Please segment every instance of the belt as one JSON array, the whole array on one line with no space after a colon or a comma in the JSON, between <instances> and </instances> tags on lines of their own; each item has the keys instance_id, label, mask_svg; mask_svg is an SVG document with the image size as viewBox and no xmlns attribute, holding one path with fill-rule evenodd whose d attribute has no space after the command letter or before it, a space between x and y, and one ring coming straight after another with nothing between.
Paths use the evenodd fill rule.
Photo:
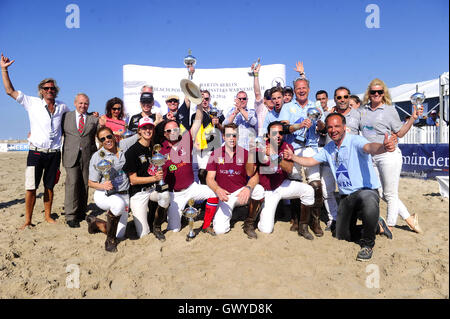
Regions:
<instances>
[{"instance_id":1,"label":"belt","mask_svg":"<svg viewBox=\"0 0 450 319\"><path fill-rule=\"evenodd\" d=\"M155 186L148 186L150 187L145 187L141 188L141 190L139 191L144 192L151 191L155 189Z\"/></svg>"},{"instance_id":2,"label":"belt","mask_svg":"<svg viewBox=\"0 0 450 319\"><path fill-rule=\"evenodd\" d=\"M296 139L293 141L301 146L301 147L305 147L306 145L306 141L302 141L298 139Z\"/></svg>"},{"instance_id":3,"label":"belt","mask_svg":"<svg viewBox=\"0 0 450 319\"><path fill-rule=\"evenodd\" d=\"M60 149L56 149L40 148L36 147L32 145L30 145L29 148L29 150L45 153L55 153L60 152Z\"/></svg>"},{"instance_id":4,"label":"belt","mask_svg":"<svg viewBox=\"0 0 450 319\"><path fill-rule=\"evenodd\" d=\"M126 191L120 191L116 193L118 194L122 194L120 195L124 194L128 194L128 190L124 190Z\"/></svg>"}]
</instances>

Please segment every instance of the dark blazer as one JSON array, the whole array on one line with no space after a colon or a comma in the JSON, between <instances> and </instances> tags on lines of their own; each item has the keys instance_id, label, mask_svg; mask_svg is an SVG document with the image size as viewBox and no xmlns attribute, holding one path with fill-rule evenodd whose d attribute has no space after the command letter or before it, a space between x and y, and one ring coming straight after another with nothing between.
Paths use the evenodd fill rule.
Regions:
<instances>
[{"instance_id":1,"label":"dark blazer","mask_svg":"<svg viewBox=\"0 0 450 319\"><path fill-rule=\"evenodd\" d=\"M98 122L98 118L92 115L87 115L85 122L84 129L81 134L78 132L76 119L77 111L72 111L64 114L62 120L62 125L64 140L62 157L63 155L63 167L74 167L81 147L81 160L87 167L93 153L97 152L97 147L95 142L95 138Z\"/></svg>"}]
</instances>

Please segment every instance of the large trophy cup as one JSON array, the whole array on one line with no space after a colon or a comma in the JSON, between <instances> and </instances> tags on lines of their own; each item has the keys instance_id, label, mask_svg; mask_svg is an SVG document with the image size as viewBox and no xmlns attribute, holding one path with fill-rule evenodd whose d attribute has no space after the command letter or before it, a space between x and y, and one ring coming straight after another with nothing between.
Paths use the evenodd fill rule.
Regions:
<instances>
[{"instance_id":1,"label":"large trophy cup","mask_svg":"<svg viewBox=\"0 0 450 319\"><path fill-rule=\"evenodd\" d=\"M192 81L193 77L193 73L191 72L190 67L195 65L197 60L196 59L196 58L191 55L191 50L188 50L189 54L184 59L184 63L187 68L188 68L189 78L187 79L182 79L180 82L180 86L182 90L185 95L190 101L196 105L200 105L202 101L202 96L200 90L196 84Z\"/></svg>"},{"instance_id":2,"label":"large trophy cup","mask_svg":"<svg viewBox=\"0 0 450 319\"><path fill-rule=\"evenodd\" d=\"M112 167L112 162L106 159L104 159L104 152L102 157L102 151L100 154L101 159L102 158L103 158L96 166L99 171L101 172L104 177L105 181L110 181L110 174ZM106 191L106 196L109 196L114 194L118 192L113 187L113 189L109 190Z\"/></svg>"},{"instance_id":3,"label":"large trophy cup","mask_svg":"<svg viewBox=\"0 0 450 319\"><path fill-rule=\"evenodd\" d=\"M200 211L193 207L193 206L195 202L192 198L188 202L188 206L183 212L183 216L185 216L189 221L189 232L186 238L186 241L189 241L195 238L196 234L193 230L194 222L194 218L199 215Z\"/></svg>"},{"instance_id":4,"label":"large trophy cup","mask_svg":"<svg viewBox=\"0 0 450 319\"><path fill-rule=\"evenodd\" d=\"M413 94L410 99L412 104L415 105L416 105L417 111L418 112L420 111L418 110L423 110L423 102L424 102L426 98L424 94L419 92L417 92Z\"/></svg>"},{"instance_id":5,"label":"large trophy cup","mask_svg":"<svg viewBox=\"0 0 450 319\"><path fill-rule=\"evenodd\" d=\"M162 167L165 163L167 159L166 156L165 156L158 152L161 150L161 145L157 144L153 146L153 155L151 159L151 161L158 169L158 171L162 171ZM156 186L156 191L160 193L161 193L168 190L168 185L166 184L165 183L163 179L161 179Z\"/></svg>"},{"instance_id":6,"label":"large trophy cup","mask_svg":"<svg viewBox=\"0 0 450 319\"><path fill-rule=\"evenodd\" d=\"M321 114L320 110L316 107L312 107L307 110L307 118L312 122L312 126L310 127L315 127L317 123L317 122L321 116ZM304 128L301 135L304 138L306 138L306 135L308 128Z\"/></svg>"},{"instance_id":7,"label":"large trophy cup","mask_svg":"<svg viewBox=\"0 0 450 319\"><path fill-rule=\"evenodd\" d=\"M260 59L259 57L255 63L254 64L252 68L251 66L250 72L249 70L248 75L254 77L255 75L255 71L254 71L256 68L260 63Z\"/></svg>"}]
</instances>

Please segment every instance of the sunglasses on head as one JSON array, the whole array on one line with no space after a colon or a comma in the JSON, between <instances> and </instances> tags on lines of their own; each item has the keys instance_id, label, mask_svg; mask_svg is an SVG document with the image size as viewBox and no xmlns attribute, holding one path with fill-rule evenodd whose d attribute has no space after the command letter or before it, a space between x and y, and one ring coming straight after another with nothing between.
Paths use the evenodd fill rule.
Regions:
<instances>
[{"instance_id":1,"label":"sunglasses on head","mask_svg":"<svg viewBox=\"0 0 450 319\"><path fill-rule=\"evenodd\" d=\"M226 137L228 138L233 137L237 137L237 134L233 133L226 133L225 136Z\"/></svg>"},{"instance_id":2,"label":"sunglasses on head","mask_svg":"<svg viewBox=\"0 0 450 319\"><path fill-rule=\"evenodd\" d=\"M43 90L46 91L50 90L55 91L56 91L56 87L42 87Z\"/></svg>"},{"instance_id":3,"label":"sunglasses on head","mask_svg":"<svg viewBox=\"0 0 450 319\"><path fill-rule=\"evenodd\" d=\"M350 98L349 97L349 95L345 95L343 96L336 96L337 100L346 99Z\"/></svg>"},{"instance_id":4,"label":"sunglasses on head","mask_svg":"<svg viewBox=\"0 0 450 319\"><path fill-rule=\"evenodd\" d=\"M99 138L100 142L101 142L103 143L106 139L111 140L113 139L113 135L110 134L104 137Z\"/></svg>"},{"instance_id":5,"label":"sunglasses on head","mask_svg":"<svg viewBox=\"0 0 450 319\"><path fill-rule=\"evenodd\" d=\"M370 93L371 95L375 95L377 92L380 96L381 95L384 93L384 90L370 90Z\"/></svg>"},{"instance_id":6,"label":"sunglasses on head","mask_svg":"<svg viewBox=\"0 0 450 319\"><path fill-rule=\"evenodd\" d=\"M171 134L173 131L173 133L177 133L181 130L179 128L176 128L172 129L168 129L163 132Z\"/></svg>"}]
</instances>

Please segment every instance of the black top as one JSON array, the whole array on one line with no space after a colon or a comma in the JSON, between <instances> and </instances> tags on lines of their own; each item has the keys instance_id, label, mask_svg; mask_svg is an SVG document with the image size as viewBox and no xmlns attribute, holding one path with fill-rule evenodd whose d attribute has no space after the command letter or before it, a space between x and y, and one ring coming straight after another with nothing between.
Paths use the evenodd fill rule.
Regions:
<instances>
[{"instance_id":1,"label":"black top","mask_svg":"<svg viewBox=\"0 0 450 319\"><path fill-rule=\"evenodd\" d=\"M137 133L138 125L140 119L143 118L142 113L140 113L133 115L130 119L128 125L128 130L133 131L131 132ZM156 120L156 116L155 114L151 114L150 117L155 123Z\"/></svg>"},{"instance_id":2,"label":"black top","mask_svg":"<svg viewBox=\"0 0 450 319\"><path fill-rule=\"evenodd\" d=\"M149 147L144 147L138 141L130 147L125 154L126 162L122 169L128 174L136 173L138 177L147 177L156 175L157 168L151 162L152 153ZM130 185L129 192L130 197L139 192L145 187L150 187L155 183L146 183L148 184Z\"/></svg>"}]
</instances>

